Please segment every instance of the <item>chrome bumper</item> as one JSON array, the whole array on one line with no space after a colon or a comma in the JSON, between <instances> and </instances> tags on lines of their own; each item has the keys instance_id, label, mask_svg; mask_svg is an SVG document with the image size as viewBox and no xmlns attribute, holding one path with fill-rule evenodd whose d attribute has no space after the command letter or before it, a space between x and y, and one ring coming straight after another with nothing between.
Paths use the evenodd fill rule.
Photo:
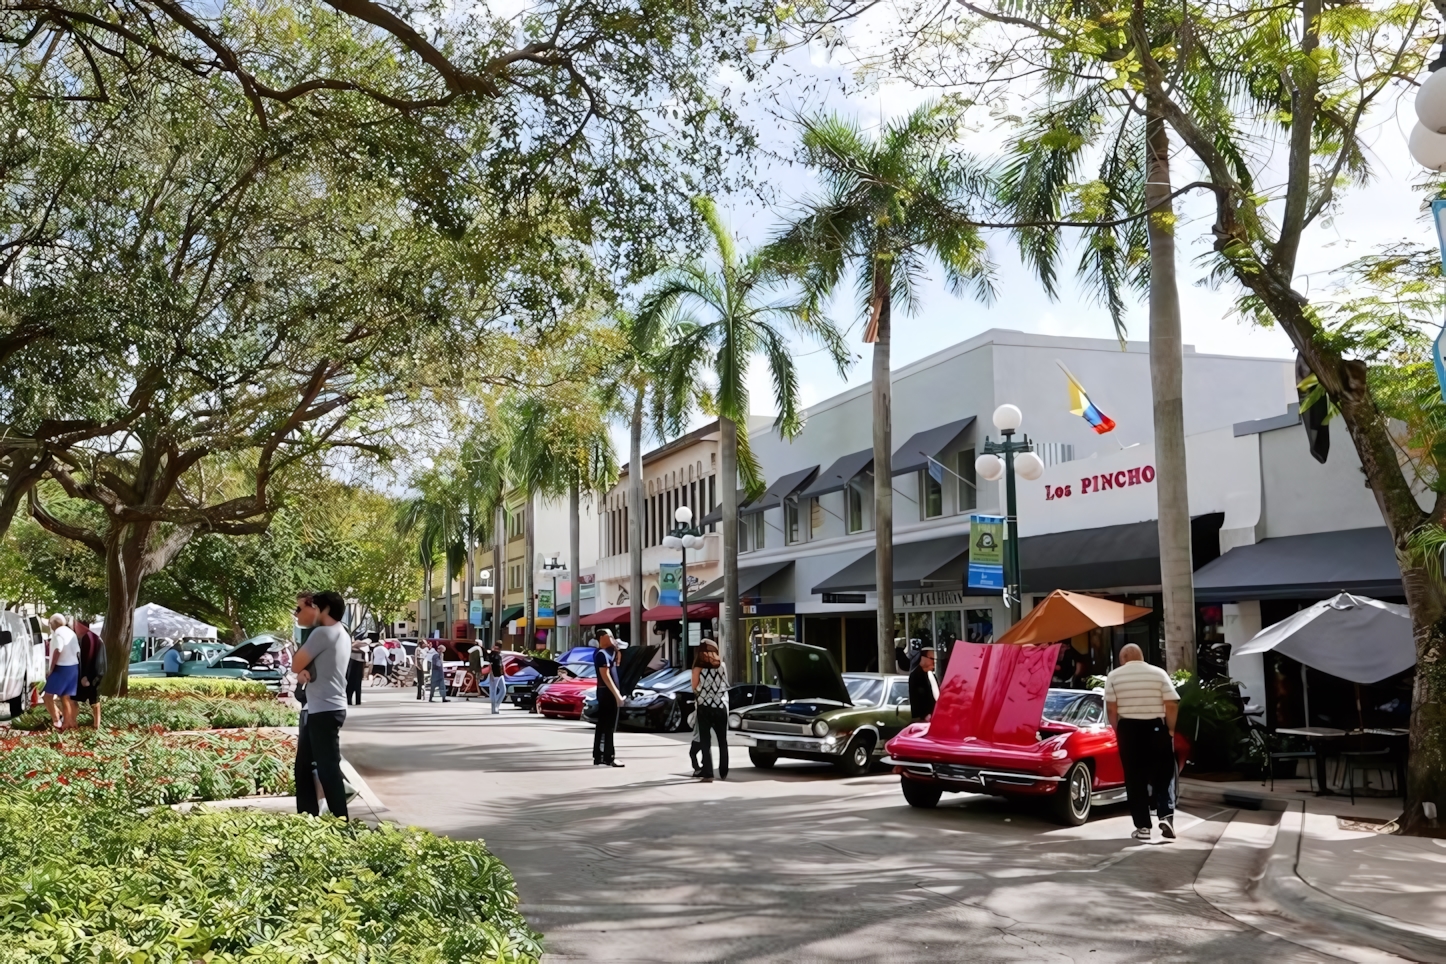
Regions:
<instances>
[{"instance_id":1,"label":"chrome bumper","mask_svg":"<svg viewBox=\"0 0 1446 964\"><path fill-rule=\"evenodd\" d=\"M1042 783L1063 783L1064 777L1038 775L1021 771L1009 771L979 768L953 764L937 764L926 762L900 760L887 756L881 761L887 765L895 767L906 773L935 780L981 786L988 782L1021 786Z\"/></svg>"},{"instance_id":2,"label":"chrome bumper","mask_svg":"<svg viewBox=\"0 0 1446 964\"><path fill-rule=\"evenodd\" d=\"M729 741L734 744L781 752L805 752L823 754L841 755L848 741L841 742L832 737L796 736L792 735L752 734L739 730L729 730Z\"/></svg>"}]
</instances>

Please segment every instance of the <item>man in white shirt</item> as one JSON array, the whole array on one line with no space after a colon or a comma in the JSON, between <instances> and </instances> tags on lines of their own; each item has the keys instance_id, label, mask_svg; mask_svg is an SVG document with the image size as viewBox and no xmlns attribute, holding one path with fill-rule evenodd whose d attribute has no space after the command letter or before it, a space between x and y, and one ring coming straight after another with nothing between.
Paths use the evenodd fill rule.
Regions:
<instances>
[{"instance_id":1,"label":"man in white shirt","mask_svg":"<svg viewBox=\"0 0 1446 964\"><path fill-rule=\"evenodd\" d=\"M1158 817L1161 834L1165 839L1175 839L1173 824L1175 768L1174 735L1179 703L1179 696L1165 671L1145 662L1140 646L1128 643L1119 653L1120 665L1107 676L1104 694L1109 722L1115 731L1131 814L1136 828L1132 835L1133 839L1148 840L1151 834L1150 810L1152 805Z\"/></svg>"},{"instance_id":2,"label":"man in white shirt","mask_svg":"<svg viewBox=\"0 0 1446 964\"><path fill-rule=\"evenodd\" d=\"M78 637L67 625L66 616L55 614L48 619L51 629L49 671L43 693L43 698L54 728L58 731L75 727L78 713L75 697L79 681L80 663L80 650Z\"/></svg>"}]
</instances>

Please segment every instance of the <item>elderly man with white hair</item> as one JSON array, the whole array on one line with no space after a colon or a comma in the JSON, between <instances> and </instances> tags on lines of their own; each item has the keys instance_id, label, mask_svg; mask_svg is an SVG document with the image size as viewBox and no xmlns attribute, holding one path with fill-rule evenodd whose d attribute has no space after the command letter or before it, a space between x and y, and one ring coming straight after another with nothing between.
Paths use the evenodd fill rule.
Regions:
<instances>
[{"instance_id":1,"label":"elderly man with white hair","mask_svg":"<svg viewBox=\"0 0 1446 964\"><path fill-rule=\"evenodd\" d=\"M1180 698L1165 670L1146 663L1139 645L1127 644L1119 652L1120 665L1107 676L1104 695L1109 722L1116 733L1128 800L1135 828L1132 838L1147 841L1151 835L1150 813L1152 805L1158 817L1162 838L1173 839L1176 835L1173 827L1175 762L1173 739Z\"/></svg>"},{"instance_id":2,"label":"elderly man with white hair","mask_svg":"<svg viewBox=\"0 0 1446 964\"><path fill-rule=\"evenodd\" d=\"M50 714L53 726L58 731L75 727L77 720L77 706L75 700L80 675L80 650L78 636L68 627L66 617L56 613L50 617L50 665L43 693L46 707Z\"/></svg>"}]
</instances>

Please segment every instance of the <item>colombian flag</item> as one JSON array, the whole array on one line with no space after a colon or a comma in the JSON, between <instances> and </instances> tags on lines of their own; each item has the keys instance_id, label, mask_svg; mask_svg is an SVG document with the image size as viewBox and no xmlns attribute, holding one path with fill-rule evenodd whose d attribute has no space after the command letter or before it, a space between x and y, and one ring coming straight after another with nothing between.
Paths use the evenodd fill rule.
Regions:
<instances>
[{"instance_id":1,"label":"colombian flag","mask_svg":"<svg viewBox=\"0 0 1446 964\"><path fill-rule=\"evenodd\" d=\"M1070 396L1071 412L1084 418L1098 435L1110 432L1116 427L1116 423L1096 407L1090 400L1083 386L1061 362L1057 362L1067 378Z\"/></svg>"}]
</instances>

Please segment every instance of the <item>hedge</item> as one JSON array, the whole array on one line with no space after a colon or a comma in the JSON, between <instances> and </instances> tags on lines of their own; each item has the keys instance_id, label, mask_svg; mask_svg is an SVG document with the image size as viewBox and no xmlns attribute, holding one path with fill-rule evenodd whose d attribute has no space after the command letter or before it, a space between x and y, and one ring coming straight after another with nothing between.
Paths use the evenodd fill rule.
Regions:
<instances>
[{"instance_id":1,"label":"hedge","mask_svg":"<svg viewBox=\"0 0 1446 964\"><path fill-rule=\"evenodd\" d=\"M128 695L161 698L180 698L190 696L200 696L236 699L275 700L276 695L264 682L220 677L194 677L136 677L127 679Z\"/></svg>"},{"instance_id":2,"label":"hedge","mask_svg":"<svg viewBox=\"0 0 1446 964\"><path fill-rule=\"evenodd\" d=\"M268 701L209 697L185 696L155 698L148 694L143 698L119 697L102 700L102 724L106 729L159 728L169 731L241 728L297 725L298 713L273 699ZM43 705L37 705L9 722L12 729L36 732L51 729L50 715ZM78 723L83 728L90 728L92 721L90 706L82 704L78 716Z\"/></svg>"}]
</instances>

